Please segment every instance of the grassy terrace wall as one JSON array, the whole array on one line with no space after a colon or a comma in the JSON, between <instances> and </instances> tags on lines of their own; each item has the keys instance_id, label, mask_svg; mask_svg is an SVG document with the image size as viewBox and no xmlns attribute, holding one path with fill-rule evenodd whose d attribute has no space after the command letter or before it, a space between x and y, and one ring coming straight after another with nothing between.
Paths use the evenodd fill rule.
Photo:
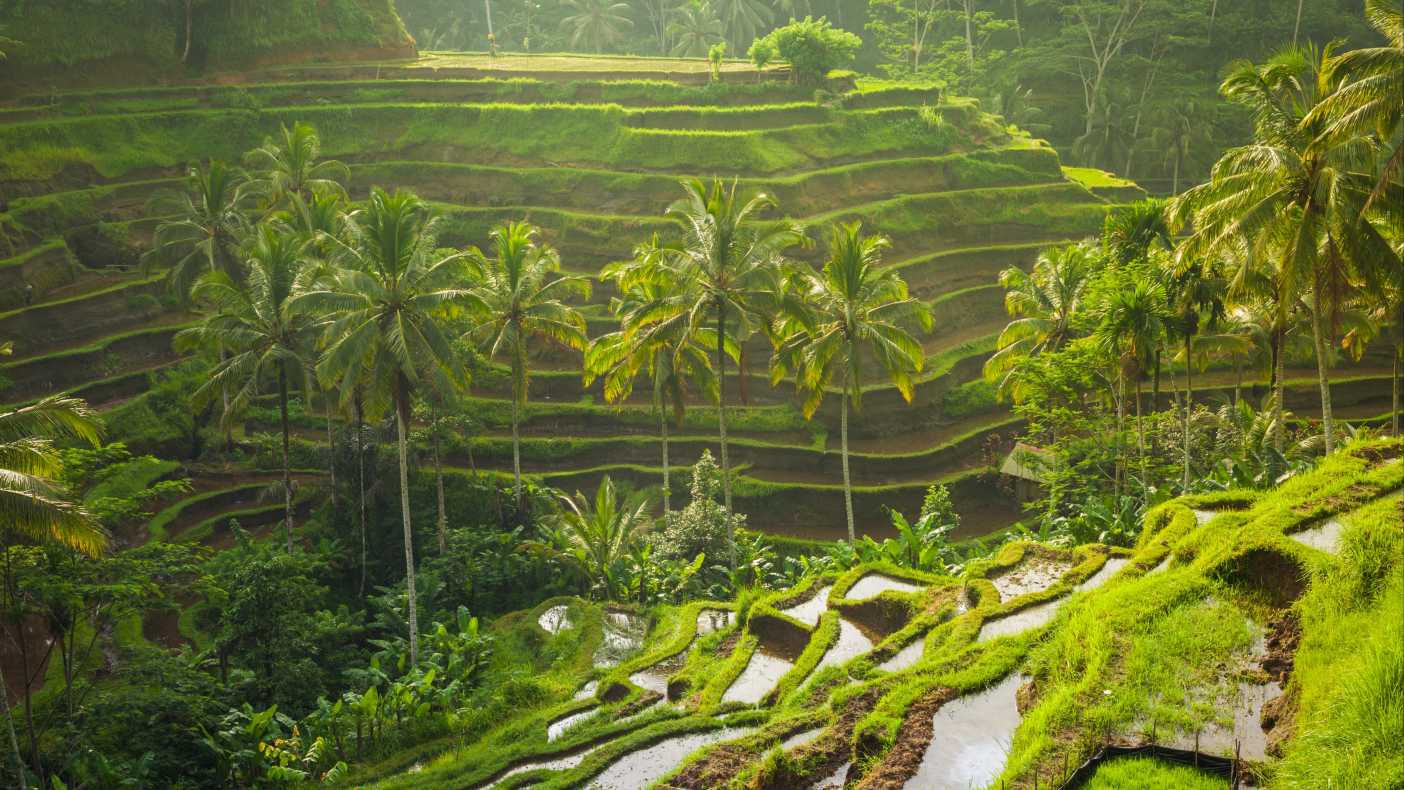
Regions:
<instances>
[{"instance_id":1,"label":"grassy terrace wall","mask_svg":"<svg viewBox=\"0 0 1404 790\"><path fill-rule=\"evenodd\" d=\"M651 744L724 726L737 728L724 742L667 756L664 786L680 788L750 787L771 790L809 786L847 765L847 787L899 789L916 773L930 740L946 735L931 720L940 709L1015 678L1018 721L1008 733L962 732L962 738L1012 737L1012 743L964 768L988 770L986 782L1010 788L1046 787L1112 739L1192 746L1200 733L1205 753L1233 752L1221 734L1233 719L1241 684L1281 683L1265 695L1270 730L1245 750L1245 768L1270 788L1385 787L1404 781L1395 746L1404 729L1398 716L1397 679L1404 655L1399 629L1404 620L1404 444L1394 441L1356 444L1270 493L1236 492L1175 500L1147 514L1138 543L1130 549L1013 542L954 577L877 564L808 577L790 590L749 592L730 604L696 602L647 610L561 598L501 619L493 627L501 647L485 689L498 672L533 678L506 695L483 692L484 715L470 717L454 736L407 749L357 771L356 783L381 788L434 788L586 786L610 766ZM642 647L616 667L594 665L605 611L629 611L651 625ZM790 666L755 706L725 700L725 693L759 651L788 659ZM1011 616L1056 606L1045 622L982 640L982 630ZM873 645L836 662L822 659L838 645L840 628L855 629ZM1000 596L999 586L1039 565L1056 568L1045 584ZM574 626L553 635L538 628L537 617L551 606L568 606ZM698 635L698 615L705 609L734 611L728 628ZM875 574L905 586L876 594L856 592L858 582ZM1335 544L1311 544L1311 529L1339 523ZM574 714L584 714L556 740L547 740L547 725ZM827 594L816 618L801 618L794 607ZM640 684L649 672L668 689L666 702ZM915 644L922 652L905 665L887 663ZM504 709L502 697L530 701ZM1260 727L1256 713L1239 728ZM803 745L782 745L803 732Z\"/></svg>"},{"instance_id":2,"label":"grassy terrace wall","mask_svg":"<svg viewBox=\"0 0 1404 790\"><path fill-rule=\"evenodd\" d=\"M33 93L0 106L0 337L16 341L15 355L4 363L4 402L21 402L58 390L81 394L136 425L148 376L177 362L168 338L193 318L166 292L159 274L135 268L157 221L144 207L154 191L175 186L187 163L214 157L233 161L283 124L301 120L318 126L326 155L349 162L353 197L376 184L412 189L445 214L444 243L484 245L494 224L524 217L539 225L570 271L591 276L651 233L671 228L662 211L679 194L678 179L722 175L777 197L783 214L805 225L816 240L828 222L858 218L895 242L887 258L936 309L937 328L924 342L930 358L911 407L875 379L852 426L855 440L901 444L856 453L854 467L865 529L886 529L882 505L913 506L928 482L951 480L973 523L999 527L1018 515L1010 508L978 515L1000 497L977 471L986 441L1010 440L1016 428L992 403L951 394L976 379L1004 319L994 278L1005 266L1030 264L1041 247L1095 233L1111 203L1135 196L1134 186L1079 171L1066 174L1052 148L1007 129L970 100L944 97L928 87L834 81L823 105L773 72L757 75L738 62L724 63L724 83L708 84L701 61L553 56L488 58L447 54L400 62L282 67L238 76L237 83ZM798 418L789 386L771 390L760 369L733 380L737 458L744 476L737 492L756 527L834 535L841 524L835 457L838 400L830 399L810 424ZM606 472L648 486L661 478L652 435L658 428L643 393L619 408L603 406L599 387L582 388L576 356L550 351L533 376L527 413L527 469L556 485L588 488ZM510 468L503 444L506 380L496 368L478 374L473 395L490 432L472 450L485 470ZM709 444L716 412L693 407L673 462L688 464ZM592 335L613 328L604 308L612 292L601 286L589 307ZM304 442L322 435L320 417L306 414ZM142 436L164 448L189 445L188 438ZM250 415L248 430L270 430L274 423ZM759 342L748 353L761 362L769 353ZM796 255L817 264L819 247Z\"/></svg>"},{"instance_id":3,"label":"grassy terrace wall","mask_svg":"<svg viewBox=\"0 0 1404 790\"><path fill-rule=\"evenodd\" d=\"M105 0L101 4L75 0L16 0L0 7L0 24L21 43L8 49L7 76L9 84L118 84L154 77L182 77L201 68L224 69L262 63L292 62L325 58L402 57L413 53L413 46L390 0L254 0L237 4L227 13L197 10L191 32L192 47L188 65L180 62L186 39L184 5L137 0Z\"/></svg>"}]
</instances>

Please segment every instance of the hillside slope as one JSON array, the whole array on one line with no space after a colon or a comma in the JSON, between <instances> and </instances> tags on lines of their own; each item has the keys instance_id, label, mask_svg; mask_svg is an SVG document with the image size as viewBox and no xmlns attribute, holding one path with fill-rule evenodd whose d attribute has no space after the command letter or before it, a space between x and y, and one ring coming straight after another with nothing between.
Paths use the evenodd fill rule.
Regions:
<instances>
[{"instance_id":1,"label":"hillside slope","mask_svg":"<svg viewBox=\"0 0 1404 790\"><path fill-rule=\"evenodd\" d=\"M497 651L475 708L464 713L459 736L403 751L354 778L380 788L582 787L751 788L1049 787L1109 743L1147 743L1232 757L1265 788L1394 787L1404 780L1404 763L1395 746L1404 733L1396 687L1404 664L1404 576L1404 443L1358 443L1270 493L1236 492L1174 500L1149 514L1134 549L1011 542L989 560L973 562L958 578L872 564L813 576L792 589L728 604L701 601L646 611L561 598L496 621Z\"/></svg>"},{"instance_id":2,"label":"hillside slope","mask_svg":"<svg viewBox=\"0 0 1404 790\"><path fill-rule=\"evenodd\" d=\"M238 85L202 84L34 95L1 106L0 225L10 243L0 264L0 337L15 339L15 354L0 369L9 385L0 399L17 403L57 391L73 392L106 409L128 443L176 455L190 452L188 437L145 434L142 396L156 375L179 363L170 337L195 318L169 296L159 274L134 266L160 218L148 215L147 198L176 185L187 163L214 157L234 161L284 124L311 122L322 134L324 155L350 163L353 198L377 184L408 189L435 203L447 219L442 243L484 245L494 224L523 217L540 226L570 272L593 275L650 235L672 227L662 214L684 178L723 176L776 197L780 213L805 225L815 239L831 221L856 219L893 240L886 259L935 310L937 327L923 340L929 358L910 406L891 387L874 383L852 425L857 512L865 531L887 530L884 505L912 511L931 482L949 483L972 535L1007 525L1020 515L984 470L1021 427L977 380L1006 318L996 276L1005 266L1029 266L1042 248L1095 234L1109 208L1143 194L1133 185L1063 169L1054 150L981 111L976 103L921 86L836 79L820 95L784 83L785 72L727 62L720 83L710 84L704 62L673 59L444 55L388 63L282 67L243 74ZM837 447L837 399L830 398L812 422L801 419L791 387L771 388L763 368L770 351L761 340L750 345L729 414L740 473L736 501L757 528L823 538L842 534ZM653 415L642 387L629 403L605 406L599 386L582 388L578 356L545 350L534 360L522 449L526 470L554 487L588 489L606 473L642 486L661 481ZM451 471L510 469L506 377L492 367L476 375L471 410L486 432L448 448ZM1338 409L1372 410L1389 389L1368 360L1336 383ZM672 465L690 464L715 440L715 410L698 403L678 429ZM325 453L323 417L295 403L299 458ZM592 337L612 329L608 288L598 287L587 310ZM1315 403L1308 370L1301 370L1288 405L1308 413ZM271 429L266 409L247 414L248 433ZM1226 388L1230 381L1204 377L1200 386ZM816 263L823 246L797 253Z\"/></svg>"}]
</instances>

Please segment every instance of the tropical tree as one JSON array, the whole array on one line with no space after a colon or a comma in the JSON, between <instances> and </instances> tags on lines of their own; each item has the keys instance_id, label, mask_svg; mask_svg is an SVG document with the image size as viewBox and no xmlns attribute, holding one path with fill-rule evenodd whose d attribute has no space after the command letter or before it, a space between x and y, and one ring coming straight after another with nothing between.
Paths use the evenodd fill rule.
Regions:
<instances>
[{"instance_id":1,"label":"tropical tree","mask_svg":"<svg viewBox=\"0 0 1404 790\"><path fill-rule=\"evenodd\" d=\"M1376 228L1363 217L1376 178L1359 168L1371 153L1369 142L1356 138L1328 146L1316 144L1327 124L1310 111L1331 96L1340 84L1331 67L1332 47L1320 50L1289 48L1260 65L1240 63L1221 84L1222 94L1254 112L1255 141L1226 152L1213 169L1211 180L1184 193L1174 202L1174 212L1181 223L1193 219L1195 233L1182 247L1190 255L1207 255L1245 239L1256 251L1272 253L1282 261L1275 268L1283 298L1295 303L1308 295L1317 362L1326 452L1335 447L1330 394L1330 352L1339 310L1359 283L1373 279L1395 256Z\"/></svg>"},{"instance_id":2,"label":"tropical tree","mask_svg":"<svg viewBox=\"0 0 1404 790\"><path fill-rule=\"evenodd\" d=\"M735 50L742 51L773 19L773 13L770 6L760 0L709 0L713 5L725 31L725 37Z\"/></svg>"},{"instance_id":3,"label":"tropical tree","mask_svg":"<svg viewBox=\"0 0 1404 790\"><path fill-rule=\"evenodd\" d=\"M238 250L250 227L246 214L251 194L246 180L237 170L218 160L212 160L204 167L194 166L187 172L184 190L163 190L153 195L148 210L151 215L167 217L157 224L151 248L142 258L143 267L149 269L157 265L170 265L169 280L172 291L183 298L188 295L195 281L207 271L223 271L236 281L242 278Z\"/></svg>"},{"instance_id":4,"label":"tropical tree","mask_svg":"<svg viewBox=\"0 0 1404 790\"><path fill-rule=\"evenodd\" d=\"M593 503L578 491L573 497L560 492L556 494L561 510L553 525L552 541L563 556L580 570L588 581L592 590L599 592L605 600L614 600L628 594L618 571L619 566L628 559L632 550L652 523L647 498L640 492L626 498L619 495L610 477L606 475L597 488Z\"/></svg>"},{"instance_id":5,"label":"tropical tree","mask_svg":"<svg viewBox=\"0 0 1404 790\"><path fill-rule=\"evenodd\" d=\"M291 127L281 126L279 139L266 139L264 145L245 154L245 167L253 175L248 185L251 194L257 196L268 210L287 207L294 196L310 203L318 193L335 196L344 195L343 182L349 178L349 169L341 162L334 160L321 160L321 140L315 128L299 121Z\"/></svg>"},{"instance_id":6,"label":"tropical tree","mask_svg":"<svg viewBox=\"0 0 1404 790\"><path fill-rule=\"evenodd\" d=\"M562 6L575 12L561 20L561 29L571 31L571 47L578 47L585 42L596 54L615 44L635 25L627 15L630 9L629 3L606 0L563 0Z\"/></svg>"},{"instance_id":7,"label":"tropical tree","mask_svg":"<svg viewBox=\"0 0 1404 790\"><path fill-rule=\"evenodd\" d=\"M1159 124L1153 128L1151 138L1153 146L1161 152L1163 167L1171 171L1172 183L1172 195L1178 195L1181 173L1191 163L1195 161L1197 152L1210 148L1213 142L1209 127L1193 99L1167 107Z\"/></svg>"},{"instance_id":8,"label":"tropical tree","mask_svg":"<svg viewBox=\"0 0 1404 790\"><path fill-rule=\"evenodd\" d=\"M585 320L578 310L566 303L571 297L587 299L591 290L589 280L576 276L559 276L561 264L556 250L537 241L538 230L527 222L511 222L492 231L494 257L489 258L476 248L469 251L478 283L470 292L469 307L473 324L467 337L480 346L491 360L506 356L510 367L514 494L517 505L521 507L523 495L520 461L519 409L526 403L529 380L527 342L536 339L583 351L588 343Z\"/></svg>"},{"instance_id":9,"label":"tropical tree","mask_svg":"<svg viewBox=\"0 0 1404 790\"><path fill-rule=\"evenodd\" d=\"M1365 0L1366 19L1386 40L1386 46L1368 47L1344 52L1329 63L1332 75L1345 83L1333 94L1311 109L1305 120L1309 126L1320 129L1320 143L1328 145L1373 133L1383 143L1393 145L1393 150L1382 167L1371 197L1372 202L1380 197L1389 183L1404 171L1404 146L1397 135L1404 112L1404 13L1394 0Z\"/></svg>"},{"instance_id":10,"label":"tropical tree","mask_svg":"<svg viewBox=\"0 0 1404 790\"><path fill-rule=\"evenodd\" d=\"M663 502L665 514L671 510L671 490L668 423L670 414L680 425L685 414L688 384L695 385L709 401L717 398L717 383L705 344L710 333L691 334L683 313L666 321L651 323L647 320L650 309L686 287L681 283L669 281L666 272L660 272L660 281L630 279L628 269L636 263L632 261L605 269L601 277L623 283L620 296L611 300L611 312L620 320L620 330L594 338L584 358L585 385L589 386L596 378L603 378L605 400L615 402L628 399L641 372L649 377L653 407L658 411L662 454ZM647 262L650 256L658 254L657 239L636 249L636 261Z\"/></svg>"},{"instance_id":11,"label":"tropical tree","mask_svg":"<svg viewBox=\"0 0 1404 790\"><path fill-rule=\"evenodd\" d=\"M807 241L797 226L786 223L763 223L758 214L775 203L766 194L738 197L736 183L726 187L719 179L708 186L700 180L683 182L684 197L670 206L667 213L679 223L683 234L677 246L662 247L659 254L645 264L634 268L620 285L627 288L635 278L662 285L671 282L689 285L651 308L644 319L648 324L680 319L689 335L697 336L710 325L714 329L713 342L716 363L718 423L724 506L731 513L731 476L726 433L726 363L732 330L748 315L754 316L773 302L784 249Z\"/></svg>"},{"instance_id":12,"label":"tropical tree","mask_svg":"<svg viewBox=\"0 0 1404 790\"><path fill-rule=\"evenodd\" d=\"M231 391L231 408L222 417L226 421L255 398L267 376L276 380L280 419L283 486L287 551L292 552L293 530L293 497L290 468L290 430L288 400L290 381L304 389L309 368L305 353L311 339L312 317L290 309L306 259L307 240L269 222L259 227L246 257L246 278L238 283L223 271L208 272L195 286L194 295L212 308L201 324L177 335L178 344L209 344L216 341L229 351L194 394L196 402L205 402L217 391Z\"/></svg>"},{"instance_id":13,"label":"tropical tree","mask_svg":"<svg viewBox=\"0 0 1404 790\"><path fill-rule=\"evenodd\" d=\"M1193 372L1196 362L1194 344L1197 336L1206 328L1212 328L1225 317L1225 283L1206 263L1190 261L1178 265L1169 255L1160 258L1161 271L1172 269L1166 275L1170 315L1166 326L1183 341L1183 358L1185 366L1186 395L1182 420L1182 438L1183 464L1182 487L1188 490L1190 483L1190 418L1194 403L1193 386Z\"/></svg>"},{"instance_id":14,"label":"tropical tree","mask_svg":"<svg viewBox=\"0 0 1404 790\"><path fill-rule=\"evenodd\" d=\"M723 40L723 25L712 5L705 0L699 3L685 3L673 11L673 20L667 27L667 32L674 42L671 54L680 57L704 57L713 45Z\"/></svg>"},{"instance_id":15,"label":"tropical tree","mask_svg":"<svg viewBox=\"0 0 1404 790\"><path fill-rule=\"evenodd\" d=\"M1005 307L1012 320L1001 333L996 343L997 350L983 366L986 379L999 382L999 392L1021 398L1013 373L1022 359L1059 350L1075 336L1074 319L1082 309L1085 296L1092 276L1100 265L1100 252L1094 243L1084 243L1048 249L1040 253L1030 273L1014 266L1000 273L1000 283L1006 290Z\"/></svg>"},{"instance_id":16,"label":"tropical tree","mask_svg":"<svg viewBox=\"0 0 1404 790\"><path fill-rule=\"evenodd\" d=\"M849 541L856 540L848 450L848 416L850 404L855 411L861 410L864 363L871 360L909 403L912 398L916 375L924 366L924 349L908 328L915 325L929 331L933 323L929 305L909 296L906 283L894 269L880 267L881 252L890 244L884 236L863 236L860 221L832 227L828 257L821 272L798 274L791 286L801 297L786 314L792 332L775 353L772 366L772 384L778 384L786 375L795 375L797 388L805 395L802 410L810 418L820 405L830 385L836 383L840 397L840 434L845 503Z\"/></svg>"},{"instance_id":17,"label":"tropical tree","mask_svg":"<svg viewBox=\"0 0 1404 790\"><path fill-rule=\"evenodd\" d=\"M34 404L0 414L0 531L5 538L57 543L90 556L98 556L107 547L107 536L96 519L82 506L71 501L59 480L63 465L55 440L76 439L97 445L102 429L96 416L81 399L53 395ZM11 755L17 776L23 777L24 770L7 694L0 694L0 714L5 718ZM0 347L0 354L9 354L11 346L7 343ZM0 687L4 687L4 677L0 674Z\"/></svg>"},{"instance_id":18,"label":"tropical tree","mask_svg":"<svg viewBox=\"0 0 1404 790\"><path fill-rule=\"evenodd\" d=\"M1096 309L1097 324L1092 337L1098 348L1116 365L1118 386L1116 398L1119 436L1125 419L1126 384L1128 379L1134 383L1135 412L1139 456L1142 469L1142 483L1146 484L1146 447L1141 405L1141 380L1155 349L1159 347L1166 330L1166 302L1163 291L1158 283L1142 279L1128 286L1114 289Z\"/></svg>"},{"instance_id":19,"label":"tropical tree","mask_svg":"<svg viewBox=\"0 0 1404 790\"><path fill-rule=\"evenodd\" d=\"M427 385L441 392L452 392L466 385L467 373L444 328L444 314L470 298L464 283L464 253L442 255L435 244L438 221L424 202L412 194L374 188L365 209L347 217L344 238L335 240L337 259L342 268L330 282L314 286L294 299L291 309L325 317L324 351L315 371L324 384L336 382L343 399L354 399L357 405L368 400L376 410L389 406L395 414L407 593L411 662L418 660L418 622L408 474L408 434L414 390Z\"/></svg>"}]
</instances>

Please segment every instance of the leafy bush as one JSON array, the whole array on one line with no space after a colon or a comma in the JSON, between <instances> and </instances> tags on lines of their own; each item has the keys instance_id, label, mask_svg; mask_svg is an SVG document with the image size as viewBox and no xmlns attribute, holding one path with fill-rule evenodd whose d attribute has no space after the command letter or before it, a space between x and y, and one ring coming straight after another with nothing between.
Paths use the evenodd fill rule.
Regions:
<instances>
[{"instance_id":1,"label":"leafy bush","mask_svg":"<svg viewBox=\"0 0 1404 790\"><path fill-rule=\"evenodd\" d=\"M808 16L804 20L792 21L787 25L775 29L752 45L751 52L755 52L757 46L768 47L791 65L793 79L802 85L814 86L819 84L830 70L851 64L863 44L860 37L848 31L832 27L825 16L816 20Z\"/></svg>"}]
</instances>

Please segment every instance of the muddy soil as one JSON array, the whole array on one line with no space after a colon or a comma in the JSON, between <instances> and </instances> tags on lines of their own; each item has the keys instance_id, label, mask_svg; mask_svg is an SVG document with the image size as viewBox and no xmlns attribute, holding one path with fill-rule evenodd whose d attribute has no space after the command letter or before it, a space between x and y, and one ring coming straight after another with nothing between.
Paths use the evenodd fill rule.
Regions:
<instances>
[{"instance_id":1,"label":"muddy soil","mask_svg":"<svg viewBox=\"0 0 1404 790\"><path fill-rule=\"evenodd\" d=\"M893 790L904 787L908 779L915 775L930 745L934 730L935 715L941 707L954 697L954 692L948 688L940 688L930 692L909 707L894 744L880 763L867 773L857 786L858 790Z\"/></svg>"}]
</instances>

